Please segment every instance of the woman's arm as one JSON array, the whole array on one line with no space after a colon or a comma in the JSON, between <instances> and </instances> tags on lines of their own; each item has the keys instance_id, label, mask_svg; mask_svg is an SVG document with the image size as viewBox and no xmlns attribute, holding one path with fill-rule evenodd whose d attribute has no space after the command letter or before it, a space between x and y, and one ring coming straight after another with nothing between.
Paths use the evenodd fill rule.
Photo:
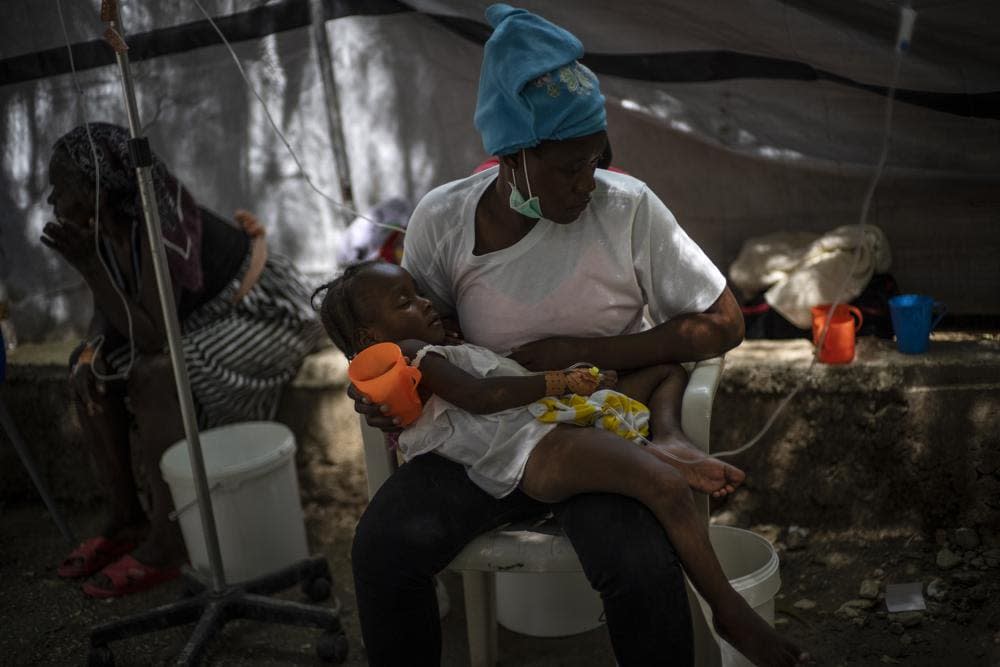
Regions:
<instances>
[{"instance_id":1,"label":"woman's arm","mask_svg":"<svg viewBox=\"0 0 1000 667\"><path fill-rule=\"evenodd\" d=\"M165 330L153 271L150 245L143 230L140 244L141 266L149 268L143 284L139 304L126 297L123 303L108 272L95 251L95 233L93 227L65 223L51 222L46 224L43 231L42 242L58 252L81 274L92 292L95 310L103 313L109 325L123 335L129 335L129 315L132 323L132 335L138 348L143 351L157 351L162 349L165 342ZM131 265L122 269L131 276Z\"/></svg>"},{"instance_id":2,"label":"woman's arm","mask_svg":"<svg viewBox=\"0 0 1000 667\"><path fill-rule=\"evenodd\" d=\"M434 394L464 410L474 414L488 414L526 405L546 396L567 393L590 394L597 388L600 380L596 377L590 378L588 371L553 371L542 374L521 376L476 377L455 365L439 354L428 352L419 365L422 376L420 385ZM421 341L407 340L400 343L401 350L412 359L426 344Z\"/></svg>"},{"instance_id":3,"label":"woman's arm","mask_svg":"<svg viewBox=\"0 0 1000 667\"><path fill-rule=\"evenodd\" d=\"M137 349L143 352L161 352L166 344L165 326L152 261L152 250L143 225L140 235L140 265L143 269L142 283L138 303L127 297L123 300L118 294L110 276L95 255L93 265L84 277L94 294L95 306L100 308L115 329L125 336L129 336L129 316L131 316L132 330L131 334ZM133 267L129 266L122 269L131 276ZM174 293L175 305L180 296L175 288Z\"/></svg>"},{"instance_id":4,"label":"woman's arm","mask_svg":"<svg viewBox=\"0 0 1000 667\"><path fill-rule=\"evenodd\" d=\"M744 324L741 310L730 290L726 288L715 302L705 312L682 315L641 333L598 338L559 337L532 342L515 349L510 356L527 368L533 370L564 367L582 361L620 370L641 368L671 362L697 361L721 355L741 343L744 335Z\"/></svg>"}]
</instances>

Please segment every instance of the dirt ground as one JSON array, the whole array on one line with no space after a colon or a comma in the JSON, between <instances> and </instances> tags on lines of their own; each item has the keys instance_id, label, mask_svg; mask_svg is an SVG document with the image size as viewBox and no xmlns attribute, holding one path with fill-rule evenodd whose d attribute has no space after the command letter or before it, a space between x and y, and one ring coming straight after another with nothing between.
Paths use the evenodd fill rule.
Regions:
<instances>
[{"instance_id":1,"label":"dirt ground","mask_svg":"<svg viewBox=\"0 0 1000 667\"><path fill-rule=\"evenodd\" d=\"M919 534L888 530L884 531L813 531L805 541L792 540L794 549L779 542L782 587L776 598L776 627L815 655L822 665L861 665L894 664L932 667L970 665L996 666L1000 664L1000 584L996 558L983 558L982 553L996 554L996 547L970 549L968 559L958 556L958 564L938 559L946 546ZM921 583L927 610L888 614L884 599L887 584ZM774 536L774 526L757 527L762 534ZM954 548L954 536L937 536L948 539ZM787 540L790 534L786 529L780 537Z\"/></svg>"},{"instance_id":2,"label":"dirt ground","mask_svg":"<svg viewBox=\"0 0 1000 667\"><path fill-rule=\"evenodd\" d=\"M812 525L784 526L777 523L751 527L775 542L780 557L782 586L776 600L776 627L811 652L821 665L1000 666L1000 535L982 534L959 527L929 535L888 527L880 531L822 530L822 516ZM86 660L88 630L95 624L175 600L181 593L181 583L173 583L145 595L107 602L86 599L76 586L55 576L56 563L67 549L41 503L0 504L0 663L14 665L75 665ZM364 480L359 443L349 438L303 462L315 472L313 480L302 485L311 549L326 556L334 574L335 593L344 605L343 619L350 643L349 666L366 665L357 626L348 558L352 531L364 504ZM210 650L206 663L218 665L321 664L315 656L316 631L240 622L229 624ZM528 638L500 629L500 665L614 665L605 631L601 628L582 635L559 639ZM117 665L167 664L188 638L190 626L113 644ZM445 575L453 610L444 621L444 665L467 665L460 583L456 575ZM883 599L887 584L921 582L926 611L888 614ZM100 519L97 507L67 508L67 519L80 536L90 534ZM720 507L714 520L741 526L739 515ZM341 405L333 417L349 426L354 415ZM284 597L303 600L300 591L290 589Z\"/></svg>"}]
</instances>

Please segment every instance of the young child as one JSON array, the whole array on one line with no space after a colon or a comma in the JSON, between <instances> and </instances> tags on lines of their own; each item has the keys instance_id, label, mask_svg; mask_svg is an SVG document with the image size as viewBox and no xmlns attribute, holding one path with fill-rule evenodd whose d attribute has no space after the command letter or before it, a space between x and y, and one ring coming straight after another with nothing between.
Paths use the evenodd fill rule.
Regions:
<instances>
[{"instance_id":1,"label":"young child","mask_svg":"<svg viewBox=\"0 0 1000 667\"><path fill-rule=\"evenodd\" d=\"M432 452L464 464L472 481L498 498L517 489L542 502L555 503L580 493L605 492L630 496L650 508L666 531L693 583L713 610L713 619L719 634L759 665L790 665L806 663L809 656L781 637L732 589L711 547L706 526L697 513L689 481L703 486L708 476L686 472L686 464L654 448L633 446L609 431L540 422L524 407L546 396L568 393L590 394L601 385L586 369L532 374L517 363L482 348L466 344L447 346L443 322L429 301L418 294L412 277L400 266L374 261L348 267L340 277L328 284L319 310L324 325L333 342L350 358L369 345L385 341L395 341L423 374L418 390L425 402L421 417L400 434L400 448L406 459ZM618 385L635 399L645 400L671 368L656 367L632 373ZM730 493L735 485L724 477L718 487L699 489L711 493ZM725 466L723 462L708 457L696 465Z\"/></svg>"}]
</instances>

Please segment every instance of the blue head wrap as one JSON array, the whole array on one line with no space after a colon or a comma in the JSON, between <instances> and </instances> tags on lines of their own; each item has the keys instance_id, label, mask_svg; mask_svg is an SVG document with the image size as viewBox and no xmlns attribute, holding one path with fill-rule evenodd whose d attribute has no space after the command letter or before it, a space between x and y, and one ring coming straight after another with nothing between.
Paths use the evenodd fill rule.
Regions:
<instances>
[{"instance_id":1,"label":"blue head wrap","mask_svg":"<svg viewBox=\"0 0 1000 667\"><path fill-rule=\"evenodd\" d=\"M504 155L535 146L544 140L562 140L589 135L606 129L605 97L601 94L596 76L576 60L584 54L581 42L569 32L530 12L503 4L495 4L486 9L486 17L495 30L485 45L474 124L481 134L486 152L491 155Z\"/></svg>"}]
</instances>

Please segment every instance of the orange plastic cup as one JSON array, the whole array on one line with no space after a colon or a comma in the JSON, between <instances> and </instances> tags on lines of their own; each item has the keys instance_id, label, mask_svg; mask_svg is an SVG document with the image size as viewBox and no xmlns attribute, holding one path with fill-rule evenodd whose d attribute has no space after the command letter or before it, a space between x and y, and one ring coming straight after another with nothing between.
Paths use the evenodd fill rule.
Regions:
<instances>
[{"instance_id":1,"label":"orange plastic cup","mask_svg":"<svg viewBox=\"0 0 1000 667\"><path fill-rule=\"evenodd\" d=\"M819 355L819 361L829 364L842 364L851 362L855 355L855 335L862 325L863 319L862 314L858 308L845 304L839 304L834 311L826 338ZM814 345L818 345L820 336L828 316L831 304L824 304L812 307L812 332Z\"/></svg>"},{"instance_id":2,"label":"orange plastic cup","mask_svg":"<svg viewBox=\"0 0 1000 667\"><path fill-rule=\"evenodd\" d=\"M351 381L368 399L377 404L386 404L389 408L389 414L399 419L401 425L405 426L416 420L421 414L422 404L415 388L422 377L419 370L407 364L398 345L388 342L373 345L365 349L354 358L349 365L348 374Z\"/></svg>"}]
</instances>

